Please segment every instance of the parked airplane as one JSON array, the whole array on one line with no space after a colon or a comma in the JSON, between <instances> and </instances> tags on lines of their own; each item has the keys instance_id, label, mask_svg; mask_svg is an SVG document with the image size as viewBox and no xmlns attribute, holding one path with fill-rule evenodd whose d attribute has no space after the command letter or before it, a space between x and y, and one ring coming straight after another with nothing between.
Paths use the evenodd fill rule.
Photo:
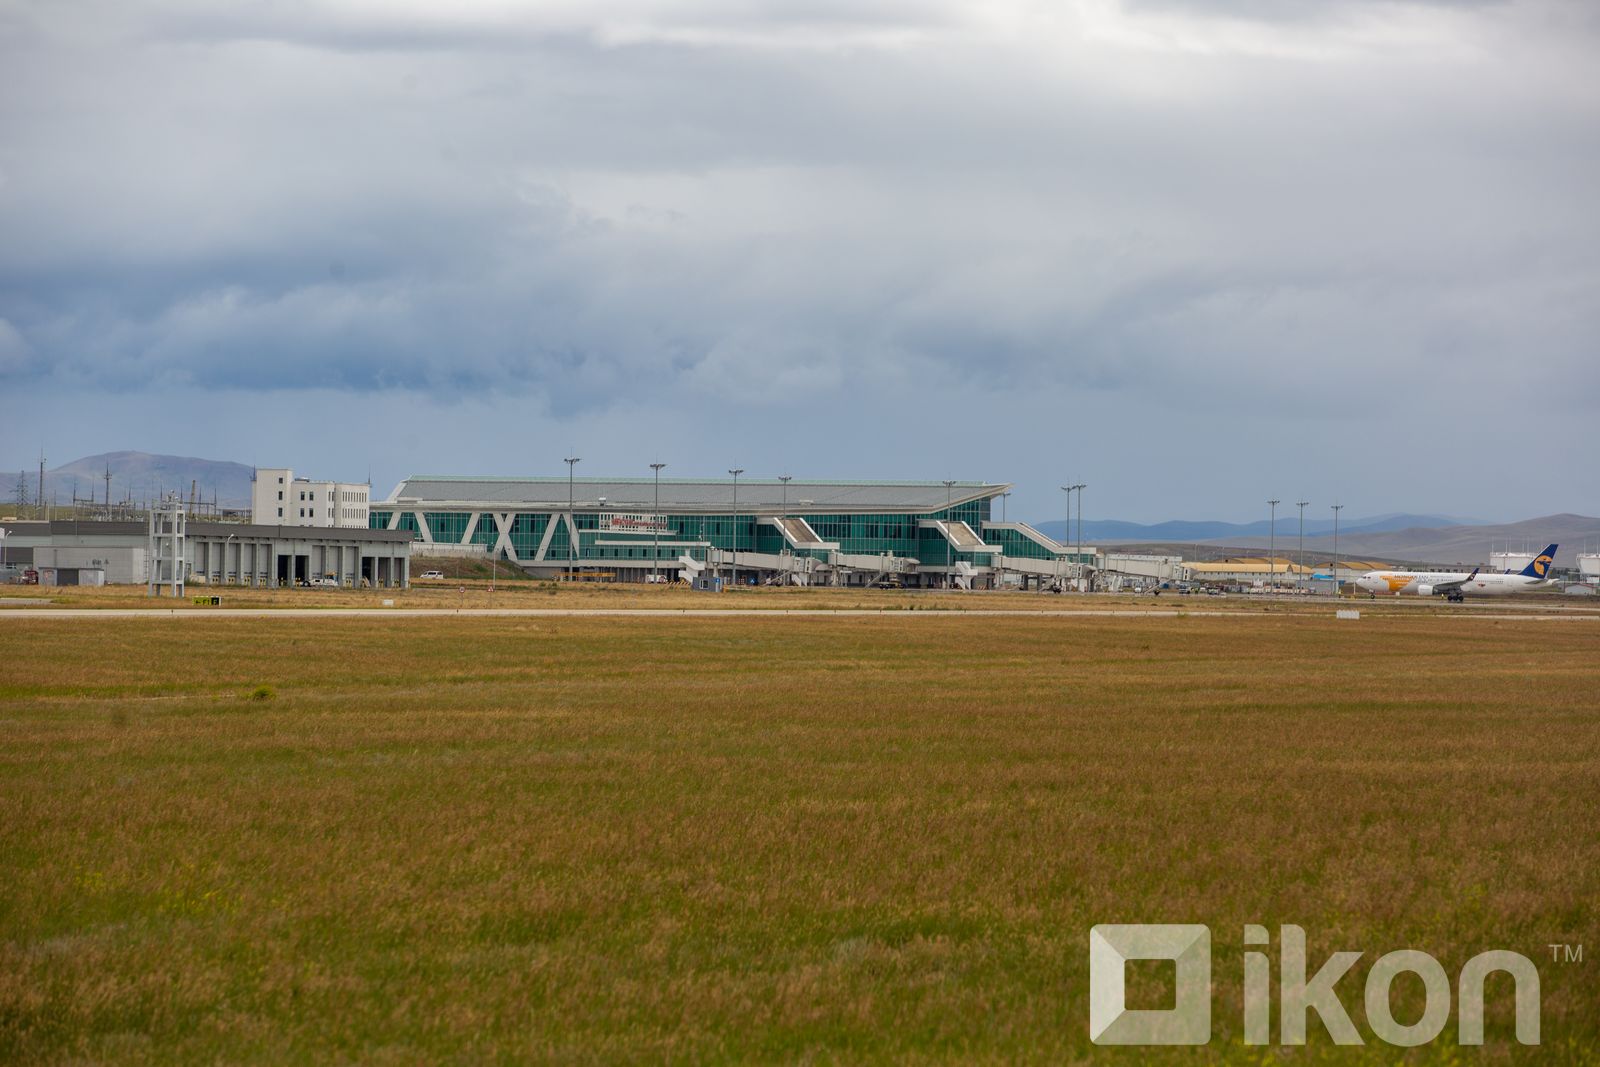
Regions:
<instances>
[{"instance_id":1,"label":"parked airplane","mask_svg":"<svg viewBox=\"0 0 1600 1067\"><path fill-rule=\"evenodd\" d=\"M1371 594L1412 594L1424 596L1443 596L1456 603L1469 595L1497 596L1530 591L1549 587L1553 584L1549 575L1557 545L1551 544L1518 573L1484 574L1477 568L1470 572L1369 571L1355 582L1356 587Z\"/></svg>"}]
</instances>

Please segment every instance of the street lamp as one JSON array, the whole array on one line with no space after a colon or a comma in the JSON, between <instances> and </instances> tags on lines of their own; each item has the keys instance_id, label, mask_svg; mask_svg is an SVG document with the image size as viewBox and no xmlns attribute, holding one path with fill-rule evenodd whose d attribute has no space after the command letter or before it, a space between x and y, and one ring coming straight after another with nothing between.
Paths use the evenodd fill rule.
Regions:
<instances>
[{"instance_id":1,"label":"street lamp","mask_svg":"<svg viewBox=\"0 0 1600 1067\"><path fill-rule=\"evenodd\" d=\"M1269 573L1268 592L1271 592L1275 582L1275 508L1281 502L1278 498L1267 501L1271 507L1269 530Z\"/></svg>"},{"instance_id":2,"label":"street lamp","mask_svg":"<svg viewBox=\"0 0 1600 1067\"><path fill-rule=\"evenodd\" d=\"M1070 545L1072 541L1072 495L1077 487L1073 485L1065 485L1060 487L1066 494L1066 523L1062 540L1063 545ZM1062 581L1063 591L1065 588L1065 579L1067 571L1065 553L1063 559L1063 565L1059 576Z\"/></svg>"},{"instance_id":3,"label":"street lamp","mask_svg":"<svg viewBox=\"0 0 1600 1067\"><path fill-rule=\"evenodd\" d=\"M1077 510L1076 543L1075 553L1078 557L1077 562L1080 567L1082 566L1082 492L1086 487L1086 483L1078 483L1073 487L1077 492L1078 505Z\"/></svg>"},{"instance_id":4,"label":"street lamp","mask_svg":"<svg viewBox=\"0 0 1600 1067\"><path fill-rule=\"evenodd\" d=\"M1295 503L1299 511L1299 519L1298 572L1296 578L1296 592L1300 592L1302 587L1304 571L1304 553L1303 549L1304 527L1304 508L1309 505L1309 501L1299 501Z\"/></svg>"},{"instance_id":5,"label":"street lamp","mask_svg":"<svg viewBox=\"0 0 1600 1067\"><path fill-rule=\"evenodd\" d=\"M661 519L659 505L659 480L660 472L667 464L660 462L649 464L654 473L654 505L655 513L652 517L653 541L652 564L652 584L656 583L658 575L659 545L659 530Z\"/></svg>"},{"instance_id":6,"label":"street lamp","mask_svg":"<svg viewBox=\"0 0 1600 1067\"><path fill-rule=\"evenodd\" d=\"M734 586L738 584L737 561L738 524L739 518L737 504L737 486L738 476L745 472L743 468L735 468L727 470L733 479L733 493L732 497L733 519L732 544L732 578Z\"/></svg>"},{"instance_id":7,"label":"street lamp","mask_svg":"<svg viewBox=\"0 0 1600 1067\"><path fill-rule=\"evenodd\" d=\"M944 522L944 531L947 549L947 568L945 585L948 589L952 583L951 572L953 568L953 552L951 538L950 524L951 518L950 513L952 494L952 490L955 480L946 478L943 483L947 490L947 501L946 516Z\"/></svg>"},{"instance_id":8,"label":"street lamp","mask_svg":"<svg viewBox=\"0 0 1600 1067\"><path fill-rule=\"evenodd\" d=\"M778 480L782 483L782 517L780 523L780 548L788 548L787 543L790 533L787 523L787 487L793 476L788 474L778 476ZM793 551L789 550L789 557L791 564L785 572L792 576L794 556Z\"/></svg>"},{"instance_id":9,"label":"street lamp","mask_svg":"<svg viewBox=\"0 0 1600 1067\"><path fill-rule=\"evenodd\" d=\"M1011 495L1011 491L1004 491L1000 495L1002 506L1002 523L1006 523L1007 499Z\"/></svg>"},{"instance_id":10,"label":"street lamp","mask_svg":"<svg viewBox=\"0 0 1600 1067\"><path fill-rule=\"evenodd\" d=\"M580 461L581 457L568 457L564 459L569 468L569 509L567 516L569 528L568 579L570 584L573 578L574 559L579 544L574 512L574 485L573 481L575 464Z\"/></svg>"},{"instance_id":11,"label":"street lamp","mask_svg":"<svg viewBox=\"0 0 1600 1067\"><path fill-rule=\"evenodd\" d=\"M1339 565L1339 557L1337 549L1339 512L1345 505L1335 504L1330 506L1334 514L1333 566L1334 590L1336 598L1340 593Z\"/></svg>"}]
</instances>

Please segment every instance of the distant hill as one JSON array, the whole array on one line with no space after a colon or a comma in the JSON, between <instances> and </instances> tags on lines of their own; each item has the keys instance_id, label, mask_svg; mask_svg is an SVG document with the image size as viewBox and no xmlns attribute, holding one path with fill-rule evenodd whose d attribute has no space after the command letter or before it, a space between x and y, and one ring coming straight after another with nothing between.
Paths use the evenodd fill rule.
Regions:
<instances>
[{"instance_id":1,"label":"distant hill","mask_svg":"<svg viewBox=\"0 0 1600 1067\"><path fill-rule=\"evenodd\" d=\"M1539 550L1552 541L1560 544L1555 560L1559 567L1575 567L1577 553L1585 548L1600 550L1600 518L1567 513L1547 516L1512 523L1437 527L1418 526L1395 530L1346 531L1341 525L1339 541L1340 556L1358 556L1443 564L1455 563L1476 564L1487 563L1492 549ZM1306 552L1328 553L1331 546L1331 536L1306 537ZM1295 529L1290 528L1287 540L1281 523L1276 543L1280 553L1293 546ZM1229 541L1242 548L1259 549L1268 545L1265 538L1256 537Z\"/></svg>"},{"instance_id":2,"label":"distant hill","mask_svg":"<svg viewBox=\"0 0 1600 1067\"><path fill-rule=\"evenodd\" d=\"M239 463L132 451L121 451L85 457L46 471L46 496L63 505L70 503L74 495L104 500L106 470L111 471L111 495L113 502L132 496L137 502L156 497L163 491L179 491L187 496L193 484L206 502L215 498L222 507L248 507L254 468ZM37 463L20 468L26 475L29 495L37 494ZM15 483L15 472L0 479L8 491Z\"/></svg>"},{"instance_id":3,"label":"distant hill","mask_svg":"<svg viewBox=\"0 0 1600 1067\"><path fill-rule=\"evenodd\" d=\"M1116 520L1086 520L1082 525L1084 541L1127 543L1137 542L1188 543L1218 541L1233 543L1256 536L1268 537L1271 529L1270 522L1264 519L1257 522L1241 523L1178 520L1155 524L1141 524ZM1472 524L1473 520L1401 513L1367 517L1348 517L1340 520L1341 549L1346 533L1373 533L1422 527L1433 528ZM1285 533L1298 534L1298 518L1295 508L1280 506L1277 530L1280 539ZM1305 527L1307 537L1333 531L1333 518L1307 514ZM1057 520L1032 524L1049 536L1060 539L1064 533L1065 521Z\"/></svg>"},{"instance_id":4,"label":"distant hill","mask_svg":"<svg viewBox=\"0 0 1600 1067\"><path fill-rule=\"evenodd\" d=\"M1440 516L1394 514L1353 519L1340 522L1338 546L1340 556L1435 564L1485 564L1494 549L1537 550L1552 542L1559 543L1557 566L1573 567L1579 550L1600 551L1600 518L1565 513L1510 523L1493 524ZM1269 523L1173 522L1147 525L1113 520L1084 521L1083 542L1098 545L1194 556L1196 546L1204 546L1203 556L1260 552L1271 545ZM1306 519L1305 551L1324 556L1332 551L1332 522ZM1298 522L1293 508L1285 519L1281 510L1275 543L1279 554L1291 553L1297 548ZM1066 537L1064 520L1033 524L1047 535L1059 539Z\"/></svg>"}]
</instances>

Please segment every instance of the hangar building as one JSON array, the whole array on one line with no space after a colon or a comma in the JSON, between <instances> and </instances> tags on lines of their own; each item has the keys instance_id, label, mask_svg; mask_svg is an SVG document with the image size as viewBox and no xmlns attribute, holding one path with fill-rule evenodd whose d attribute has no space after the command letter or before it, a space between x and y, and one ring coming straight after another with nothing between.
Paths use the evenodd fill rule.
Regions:
<instances>
[{"instance_id":1,"label":"hangar building","mask_svg":"<svg viewBox=\"0 0 1600 1067\"><path fill-rule=\"evenodd\" d=\"M331 579L342 587L404 587L409 581L410 536L379 530L300 527L190 520L185 523L183 579L188 584L237 585L274 588L301 584L313 578ZM145 583L151 572L151 527L147 521L100 521L52 520L9 524L4 544L4 567L15 573L24 567L37 571L41 584L57 585Z\"/></svg>"}]
</instances>

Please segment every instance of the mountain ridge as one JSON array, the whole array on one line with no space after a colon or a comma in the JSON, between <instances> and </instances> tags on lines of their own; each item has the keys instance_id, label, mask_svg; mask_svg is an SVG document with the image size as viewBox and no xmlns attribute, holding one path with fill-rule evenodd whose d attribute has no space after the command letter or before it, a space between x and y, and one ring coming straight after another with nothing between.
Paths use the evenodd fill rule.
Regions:
<instances>
[{"instance_id":1,"label":"mountain ridge","mask_svg":"<svg viewBox=\"0 0 1600 1067\"><path fill-rule=\"evenodd\" d=\"M1362 558L1444 565L1486 565L1493 550L1536 552L1553 541L1559 545L1555 560L1558 567L1574 567L1579 551L1600 551L1600 518L1564 512L1512 522L1383 528L1387 523L1340 528L1337 547L1340 558ZM1084 522L1084 542L1099 546L1193 555L1196 547L1216 550L1213 554L1264 552L1273 546L1278 556L1292 556L1301 549L1297 524L1280 522L1275 540L1265 533L1214 537L1177 537L1160 540L1090 536L1091 523ZM1309 522L1303 548L1308 556L1327 557L1334 548L1331 532L1312 533ZM1050 536L1058 536L1065 523L1057 522L1039 527Z\"/></svg>"},{"instance_id":2,"label":"mountain ridge","mask_svg":"<svg viewBox=\"0 0 1600 1067\"><path fill-rule=\"evenodd\" d=\"M107 469L111 476L111 498L114 503L130 497L140 504L170 490L188 496L192 487L206 502L214 499L222 507L248 507L255 468L240 463L129 450L122 450L83 457L45 471L45 497L54 504L69 505L75 496L105 502ZM19 469L31 502L38 492L37 464ZM15 482L15 474L5 480L8 499Z\"/></svg>"},{"instance_id":3,"label":"mountain ridge","mask_svg":"<svg viewBox=\"0 0 1600 1067\"><path fill-rule=\"evenodd\" d=\"M1271 529L1270 519L1243 523L1203 520L1173 520L1151 524L1102 519L1083 521L1083 540L1131 542L1198 542L1269 536ZM1482 525L1480 521L1446 516L1404 513L1391 513L1383 515L1344 518L1338 523L1341 539L1346 533L1379 532L1412 528L1435 528ZM1286 516L1280 515L1276 525L1278 537L1299 535L1298 516L1291 509ZM1307 537L1333 532L1333 519L1307 516L1305 530ZM1049 536L1059 538L1066 524L1064 520L1050 520L1032 525Z\"/></svg>"}]
</instances>

